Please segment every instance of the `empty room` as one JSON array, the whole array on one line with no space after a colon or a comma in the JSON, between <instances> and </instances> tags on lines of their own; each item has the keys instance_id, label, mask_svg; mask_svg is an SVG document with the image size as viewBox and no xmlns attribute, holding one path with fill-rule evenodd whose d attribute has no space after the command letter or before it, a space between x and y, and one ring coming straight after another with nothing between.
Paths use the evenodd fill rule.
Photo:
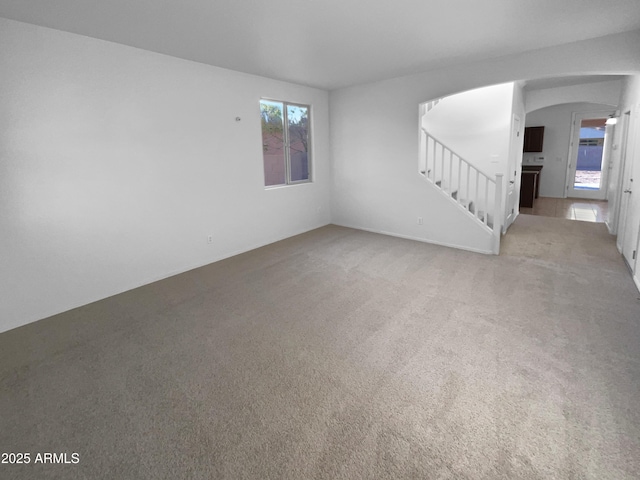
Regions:
<instances>
[{"instance_id":1,"label":"empty room","mask_svg":"<svg viewBox=\"0 0 640 480\"><path fill-rule=\"evenodd\" d=\"M640 161L640 5L634 0L513 1L271 1L93 2L0 0L0 479L640 479L640 209Z\"/></svg>"}]
</instances>

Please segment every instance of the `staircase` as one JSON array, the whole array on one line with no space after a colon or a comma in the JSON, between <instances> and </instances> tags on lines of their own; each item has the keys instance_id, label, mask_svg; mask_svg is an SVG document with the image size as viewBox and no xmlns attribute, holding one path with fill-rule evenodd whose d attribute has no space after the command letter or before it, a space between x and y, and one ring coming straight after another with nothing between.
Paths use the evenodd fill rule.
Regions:
<instances>
[{"instance_id":1,"label":"staircase","mask_svg":"<svg viewBox=\"0 0 640 480\"><path fill-rule=\"evenodd\" d=\"M502 214L502 174L498 174L493 178L480 170L437 139L421 127L421 147L420 174L452 202L465 212L469 219L474 222L493 235L493 251L497 254L499 250ZM426 104L429 111L438 101Z\"/></svg>"},{"instance_id":2,"label":"staircase","mask_svg":"<svg viewBox=\"0 0 640 480\"><path fill-rule=\"evenodd\" d=\"M434 108L442 99L436 99L426 103L426 110L427 112Z\"/></svg>"}]
</instances>

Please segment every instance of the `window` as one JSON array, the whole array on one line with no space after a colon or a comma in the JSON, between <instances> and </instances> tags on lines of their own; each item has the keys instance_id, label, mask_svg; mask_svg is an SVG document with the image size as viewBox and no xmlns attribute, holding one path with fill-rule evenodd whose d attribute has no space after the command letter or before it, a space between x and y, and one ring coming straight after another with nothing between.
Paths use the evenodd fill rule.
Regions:
<instances>
[{"instance_id":1,"label":"window","mask_svg":"<svg viewBox=\"0 0 640 480\"><path fill-rule=\"evenodd\" d=\"M310 156L309 106L269 100L261 100L260 103L265 181L265 186L283 185L310 182Z\"/></svg>"}]
</instances>

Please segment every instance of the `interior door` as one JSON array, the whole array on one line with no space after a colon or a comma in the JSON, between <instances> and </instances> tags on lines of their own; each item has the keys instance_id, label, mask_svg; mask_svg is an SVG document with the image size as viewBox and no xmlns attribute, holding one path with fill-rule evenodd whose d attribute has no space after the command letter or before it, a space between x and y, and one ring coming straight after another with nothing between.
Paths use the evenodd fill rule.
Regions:
<instances>
[{"instance_id":1,"label":"interior door","mask_svg":"<svg viewBox=\"0 0 640 480\"><path fill-rule=\"evenodd\" d=\"M622 251L622 240L624 235L625 219L628 197L622 193L622 189L625 188L628 173L625 168L626 162L626 154L628 142L628 135L630 123L630 110L621 115L617 128L621 129L620 152L620 164L615 198L611 199L614 203L610 207L610 220L614 228L615 233L617 236L617 246L619 251Z\"/></svg>"},{"instance_id":2,"label":"interior door","mask_svg":"<svg viewBox=\"0 0 640 480\"><path fill-rule=\"evenodd\" d=\"M631 177L625 185L623 192L623 212L625 217L623 233L621 231L622 240L621 251L624 258L633 273L635 272L638 238L640 227L640 212L637 212L637 206L631 206L638 195L637 186L634 188L633 178Z\"/></svg>"},{"instance_id":3,"label":"interior door","mask_svg":"<svg viewBox=\"0 0 640 480\"><path fill-rule=\"evenodd\" d=\"M623 171L622 192L620 208L620 227L618 233L617 245L627 263L630 267L635 274L637 259L638 238L640 227L640 193L638 190L638 185L634 185L634 147L633 143L634 135L628 135L625 144L623 154ZM636 127L636 121L633 115L630 114L625 120L629 121L629 131L633 132Z\"/></svg>"},{"instance_id":4,"label":"interior door","mask_svg":"<svg viewBox=\"0 0 640 480\"><path fill-rule=\"evenodd\" d=\"M576 114L572 125L571 156L568 166L567 183L567 196L574 198L598 199L602 200L606 199L607 179L607 162L611 133L611 128L605 124L608 117L615 112L609 111L598 111L581 114Z\"/></svg>"},{"instance_id":5,"label":"interior door","mask_svg":"<svg viewBox=\"0 0 640 480\"><path fill-rule=\"evenodd\" d=\"M508 163L508 170L506 189L505 221L504 222L503 233L505 233L517 216L519 209L519 202L520 180L518 173L521 169L522 157L522 143L521 120L515 113L513 116L509 158Z\"/></svg>"}]
</instances>

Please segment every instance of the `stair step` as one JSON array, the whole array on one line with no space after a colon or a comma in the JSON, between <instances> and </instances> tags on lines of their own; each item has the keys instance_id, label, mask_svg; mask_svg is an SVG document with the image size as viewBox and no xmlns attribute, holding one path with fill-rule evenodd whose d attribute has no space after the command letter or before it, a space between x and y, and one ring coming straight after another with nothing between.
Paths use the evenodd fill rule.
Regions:
<instances>
[{"instance_id":1,"label":"stair step","mask_svg":"<svg viewBox=\"0 0 640 480\"><path fill-rule=\"evenodd\" d=\"M478 219L482 222L484 223L484 218L485 212L481 210L478 213ZM491 228L493 228L493 221L491 217L491 215L488 215L487 221L487 225Z\"/></svg>"},{"instance_id":2,"label":"stair step","mask_svg":"<svg viewBox=\"0 0 640 480\"><path fill-rule=\"evenodd\" d=\"M480 222L484 223L484 212L480 209L476 217L476 206L473 201L468 201L464 199L458 200L458 190L454 190L451 194L452 199L462 206L477 218ZM446 192L446 189L442 187L442 179L434 182L436 186L437 186ZM487 220L487 225L489 228L493 228L493 222L491 216Z\"/></svg>"}]
</instances>

